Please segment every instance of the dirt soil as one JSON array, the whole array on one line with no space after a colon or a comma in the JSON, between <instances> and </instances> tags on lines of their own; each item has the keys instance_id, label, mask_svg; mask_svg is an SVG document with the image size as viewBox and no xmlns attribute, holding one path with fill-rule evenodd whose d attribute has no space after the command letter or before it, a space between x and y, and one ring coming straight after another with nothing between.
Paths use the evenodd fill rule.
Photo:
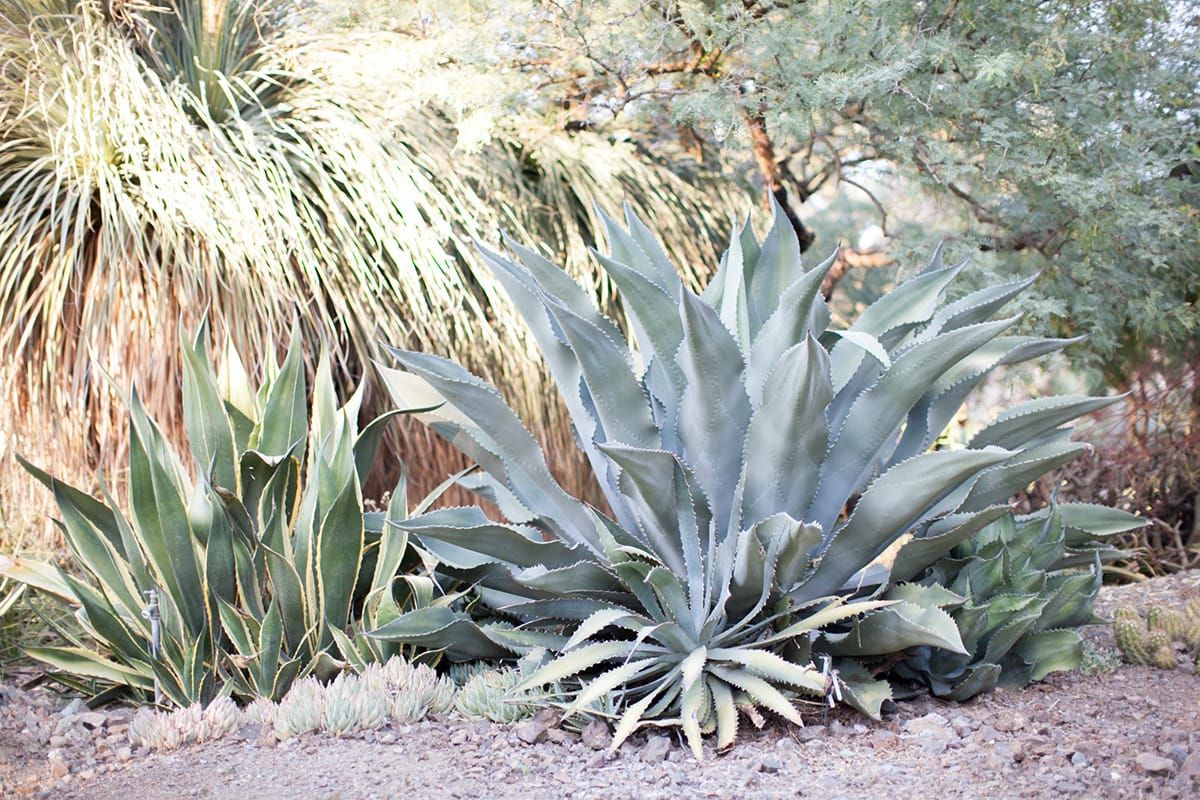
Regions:
<instances>
[{"instance_id":1,"label":"dirt soil","mask_svg":"<svg viewBox=\"0 0 1200 800\"><path fill-rule=\"evenodd\" d=\"M554 730L550 740L527 746L516 729L455 719L432 720L340 740L311 736L283 742L243 736L156 754L130 751L127 740L128 708L94 713L42 690L0 689L0 797L158 800L169 798L385 798L426 794L435 797L709 798L782 797L838 798L932 796L940 798L1032 798L1070 796L1086 798L1194 798L1200 796L1200 679L1182 654L1176 671L1126 666L1110 672L1060 674L1022 691L997 691L962 705L927 699L902 702L879 724L842 711L812 718L806 729L774 724L757 731L746 725L738 745L722 756L710 750L697 765L670 730L634 738L610 759L567 732ZM1104 589L1097 609L1106 614L1122 604L1170 603L1200 591L1200 571L1128 586ZM1085 633L1104 653L1114 647L1108 627L1094 626Z\"/></svg>"}]
</instances>

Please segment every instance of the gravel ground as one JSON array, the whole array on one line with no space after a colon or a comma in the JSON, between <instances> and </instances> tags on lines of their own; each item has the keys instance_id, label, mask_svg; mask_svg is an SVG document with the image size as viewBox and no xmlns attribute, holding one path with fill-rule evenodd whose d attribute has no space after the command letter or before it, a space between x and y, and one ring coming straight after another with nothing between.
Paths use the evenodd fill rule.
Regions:
<instances>
[{"instance_id":1,"label":"gravel ground","mask_svg":"<svg viewBox=\"0 0 1200 800\"><path fill-rule=\"evenodd\" d=\"M724 756L709 751L703 764L696 764L671 733L632 739L611 759L567 732L553 730L547 740L525 745L519 729L454 720L432 720L341 741L311 736L279 743L243 730L242 737L155 754L130 751L127 739L128 708L94 713L42 691L0 690L0 797L23 797L156 800L160 798L380 798L425 791L448 798L485 797L672 798L814 797L824 800L920 794L952 798L980 797L1195 798L1200 792L1200 680L1183 660L1176 671L1124 666L1112 673L1063 673L1022 691L998 691L962 705L924 699L899 704L894 714L877 724L844 712L814 717L805 729L771 725L760 731L746 727L737 746ZM1103 591L1099 607L1105 614L1123 603L1172 602L1185 594L1200 592L1200 571ZM1096 626L1086 633L1102 650L1113 647L1108 628Z\"/></svg>"}]
</instances>

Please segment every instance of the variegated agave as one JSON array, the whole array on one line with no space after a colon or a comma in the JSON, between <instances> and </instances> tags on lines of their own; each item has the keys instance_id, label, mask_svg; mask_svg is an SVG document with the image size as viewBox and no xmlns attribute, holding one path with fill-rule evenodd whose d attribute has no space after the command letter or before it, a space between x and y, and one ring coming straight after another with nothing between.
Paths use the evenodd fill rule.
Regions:
<instances>
[{"instance_id":1,"label":"variegated agave","mask_svg":"<svg viewBox=\"0 0 1200 800\"><path fill-rule=\"evenodd\" d=\"M415 561L405 531L383 523L408 514L406 482L401 478L386 512L363 513L361 483L376 457L390 413L358 427L362 390L339 406L327 352L320 358L310 404L301 337L295 332L282 366L271 361L257 386L230 347L220 374L212 366L204 325L193 342L183 342L183 412L190 447L177 453L132 391L129 400L130 425L129 516L124 515L106 491L104 503L22 461L30 472L52 490L63 517L61 528L82 579L47 564L24 559L0 560L0 574L56 596L73 607L87 637L70 647L29 647L26 653L67 674L138 690L159 689L166 700L182 707L210 701L226 683L238 697L281 698L293 681L311 673L327 678L345 661L357 668L399 654L399 646L360 635L399 615L402 605L453 601L453 595L436 598L430 577L401 573L405 558ZM151 589L158 595L160 653L153 653L154 627L142 610ZM192 463L199 479L191 479L185 463Z\"/></svg>"},{"instance_id":2,"label":"variegated agave","mask_svg":"<svg viewBox=\"0 0 1200 800\"><path fill-rule=\"evenodd\" d=\"M1102 564L1129 555L1104 543L1105 539L1147 524L1138 517L1118 509L1079 503L1053 505L1025 517L1004 516L957 546L929 567L916 582L942 595L936 602L948 610L959 626L967 653L963 654L930 647L917 648L895 668L896 674L927 686L936 695L962 701L1000 685L1023 686L1052 672L1077 668L1083 661L1083 642L1075 627L1097 621L1091 610L1102 579Z\"/></svg>"},{"instance_id":3,"label":"variegated agave","mask_svg":"<svg viewBox=\"0 0 1200 800\"><path fill-rule=\"evenodd\" d=\"M971 389L994 367L1054 352L1069 341L1005 335L1016 319L987 320L1031 281L986 288L944 305L941 295L963 266L945 267L940 258L870 306L848 330L835 330L819 288L831 262L805 271L794 232L779 213L761 244L747 225L735 238L702 298L685 287L650 231L630 214L627 231L609 222L612 255L599 261L618 287L635 340L632 344L566 273L529 249L510 242L516 261L486 250L483 255L538 340L611 510L611 517L568 496L551 477L539 447L495 390L452 362L430 355L393 350L403 370L383 371L400 407L427 409L418 416L483 468L470 485L504 512L510 523L491 522L478 507L439 510L399 523L441 561L441 571L475 586L474 608L437 608L406 614L375 632L380 638L444 648L452 659L495 657L541 645L556 655L523 685L579 679L575 710L608 693L620 711L613 747L649 718L680 725L697 756L703 733L716 729L719 747L735 739L738 707L765 707L799 724L795 693L826 694L832 681L810 662L818 651L873 657L921 645L965 652L952 617L915 590L887 599L893 559L919 570L1006 512L1012 492L1080 451L1057 426L1104 401L1076 398L1039 401L1007 413L964 449L928 451ZM847 701L874 715L890 689L851 660L837 663Z\"/></svg>"}]
</instances>

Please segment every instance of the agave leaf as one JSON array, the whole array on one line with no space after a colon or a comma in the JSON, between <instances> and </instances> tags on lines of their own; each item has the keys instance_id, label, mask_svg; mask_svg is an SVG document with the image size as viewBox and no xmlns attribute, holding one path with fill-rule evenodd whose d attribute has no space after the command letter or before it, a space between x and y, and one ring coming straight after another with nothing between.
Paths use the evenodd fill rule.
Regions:
<instances>
[{"instance_id":1,"label":"agave leaf","mask_svg":"<svg viewBox=\"0 0 1200 800\"><path fill-rule=\"evenodd\" d=\"M801 260L801 253L795 229L776 199L772 197L772 222L767 234L761 243L759 254L745 271L745 278L750 336L743 340L749 342L754 338L779 305L787 290L805 275ZM802 310L808 312L807 304Z\"/></svg>"},{"instance_id":2,"label":"agave leaf","mask_svg":"<svg viewBox=\"0 0 1200 800\"><path fill-rule=\"evenodd\" d=\"M810 335L806 340L784 352L766 379L763 389L763 401L753 413L746 435L742 519L750 522L764 519L778 513L786 513L794 519L802 519L817 489L817 479L827 446L828 432L824 412L832 397L827 353Z\"/></svg>"},{"instance_id":3,"label":"agave leaf","mask_svg":"<svg viewBox=\"0 0 1200 800\"><path fill-rule=\"evenodd\" d=\"M570 637L563 648L563 652L570 651L605 628L612 626L624 627L634 630L650 623L647 619L639 615L633 614L626 609L618 607L606 607L596 611L583 620Z\"/></svg>"},{"instance_id":4,"label":"agave leaf","mask_svg":"<svg viewBox=\"0 0 1200 800\"><path fill-rule=\"evenodd\" d=\"M181 472L160 432L146 414L135 391L130 396L131 429L130 434L130 503L140 541L155 572L183 616L189 631L198 636L207 626L206 593L202 584L183 494Z\"/></svg>"},{"instance_id":5,"label":"agave leaf","mask_svg":"<svg viewBox=\"0 0 1200 800\"><path fill-rule=\"evenodd\" d=\"M1075 630L1044 630L1027 635L1011 652L1032 666L1031 680L1039 681L1052 672L1077 669L1083 662L1082 638Z\"/></svg>"},{"instance_id":6,"label":"agave leaf","mask_svg":"<svg viewBox=\"0 0 1200 800\"><path fill-rule=\"evenodd\" d=\"M717 718L717 750L723 750L733 745L736 739L738 727L737 711L732 692L727 684L722 681L708 677L707 682L713 701Z\"/></svg>"},{"instance_id":7,"label":"agave leaf","mask_svg":"<svg viewBox=\"0 0 1200 800\"><path fill-rule=\"evenodd\" d=\"M633 655L637 649L633 642L626 641L596 643L582 646L560 656L531 674L514 687L514 691L518 692L556 682L579 674L601 663Z\"/></svg>"},{"instance_id":8,"label":"agave leaf","mask_svg":"<svg viewBox=\"0 0 1200 800\"><path fill-rule=\"evenodd\" d=\"M925 337L984 321L990 318L1010 301L1037 280L1039 272L1034 275L994 286L982 288L944 306L935 312L923 334Z\"/></svg>"},{"instance_id":9,"label":"agave leaf","mask_svg":"<svg viewBox=\"0 0 1200 800\"><path fill-rule=\"evenodd\" d=\"M1087 450L1089 445L1066 442L1055 442L1022 451L1012 456L1005 462L992 467L979 476L961 507L965 511L977 510L1003 502L1048 471L1072 460Z\"/></svg>"},{"instance_id":10,"label":"agave leaf","mask_svg":"<svg viewBox=\"0 0 1200 800\"><path fill-rule=\"evenodd\" d=\"M713 310L689 292L682 294L680 309L686 335L676 358L688 382L680 404L678 434L687 461L710 505L716 530L720 532L729 530L740 472L742 450L750 415L750 403L744 387L744 358L737 342L717 317Z\"/></svg>"},{"instance_id":11,"label":"agave leaf","mask_svg":"<svg viewBox=\"0 0 1200 800\"><path fill-rule=\"evenodd\" d=\"M122 685L132 686L148 691L153 690L154 686L149 664L144 665L144 671L135 669L110 660L93 651L77 647L24 647L23 652L30 657L71 674L89 677Z\"/></svg>"},{"instance_id":12,"label":"agave leaf","mask_svg":"<svg viewBox=\"0 0 1200 800\"><path fill-rule=\"evenodd\" d=\"M424 393L418 395L416 405L426 408L439 397L448 401L449 407L415 415L496 477L501 478L521 503L547 522L558 536L570 543L582 542L598 553L601 549L594 525L584 509L564 492L550 474L540 447L495 390L452 362L432 356L392 349L393 355L424 385ZM402 373L382 368L381 373L395 400L403 407L420 387ZM488 428L485 435L481 424Z\"/></svg>"},{"instance_id":13,"label":"agave leaf","mask_svg":"<svg viewBox=\"0 0 1200 800\"><path fill-rule=\"evenodd\" d=\"M585 683L573 700L570 709L577 711L585 711L596 701L612 692L622 685L652 672L667 669L665 661L657 658L643 658L638 660L628 661L602 673Z\"/></svg>"},{"instance_id":14,"label":"agave leaf","mask_svg":"<svg viewBox=\"0 0 1200 800\"><path fill-rule=\"evenodd\" d=\"M960 504L970 488L972 476L1011 457L1008 451L992 448L987 450L940 451L919 456L894 467L871 484L860 500L849 520L831 538L814 572L800 587L801 597L811 598L836 593L862 565L878 556L902 534L928 518L952 511Z\"/></svg>"},{"instance_id":15,"label":"agave leaf","mask_svg":"<svg viewBox=\"0 0 1200 800\"><path fill-rule=\"evenodd\" d=\"M926 321L933 315L943 291L965 266L964 264L923 273L903 282L891 291L884 294L863 312L851 326L850 332L866 334L877 339L892 331ZM863 350L852 345L858 343L845 336L843 341L838 343L831 352L832 380L835 391L840 391L858 369L863 357Z\"/></svg>"},{"instance_id":16,"label":"agave leaf","mask_svg":"<svg viewBox=\"0 0 1200 800\"><path fill-rule=\"evenodd\" d=\"M997 322L980 324L944 334L914 347L897 359L878 381L855 400L841 429L832 437L829 451L821 471L821 485L805 518L819 522L828 530L848 497L874 471L887 444L911 407L935 379L956 362L996 336L1011 324L1013 320L1002 320Z\"/></svg>"},{"instance_id":17,"label":"agave leaf","mask_svg":"<svg viewBox=\"0 0 1200 800\"><path fill-rule=\"evenodd\" d=\"M783 292L776 308L753 339L750 353L747 383L753 405L757 407L764 394L762 387L769 373L786 350L810 337L819 336L829 323L829 312L820 291L824 279L836 260L836 252L816 267L805 273Z\"/></svg>"},{"instance_id":18,"label":"agave leaf","mask_svg":"<svg viewBox=\"0 0 1200 800\"><path fill-rule=\"evenodd\" d=\"M707 514L703 497L695 497L688 485L698 480L674 453L615 445L604 445L600 448L620 470L617 486L622 491L644 540L654 550L654 555L676 573L700 585L701 564L700 523L698 519L697 506L706 522Z\"/></svg>"},{"instance_id":19,"label":"agave leaf","mask_svg":"<svg viewBox=\"0 0 1200 800\"><path fill-rule=\"evenodd\" d=\"M512 648L501 646L466 614L442 607L429 607L410 611L372 631L366 633L370 637L441 650L453 661L505 658L514 652Z\"/></svg>"},{"instance_id":20,"label":"agave leaf","mask_svg":"<svg viewBox=\"0 0 1200 800\"><path fill-rule=\"evenodd\" d=\"M995 688L1002 674L1002 668L996 664L982 663L968 669L964 678L947 691L936 692L954 701L963 702L979 694L990 691Z\"/></svg>"},{"instance_id":21,"label":"agave leaf","mask_svg":"<svg viewBox=\"0 0 1200 800\"><path fill-rule=\"evenodd\" d=\"M1112 405L1122 400L1122 396L1097 398L1087 397L1058 396L1031 400L1008 409L989 425L974 436L967 446L972 449L991 445L1012 449L1019 447L1043 433L1058 427L1078 417Z\"/></svg>"},{"instance_id":22,"label":"agave leaf","mask_svg":"<svg viewBox=\"0 0 1200 800\"><path fill-rule=\"evenodd\" d=\"M954 621L945 611L935 607L922 606L906 601L873 612L857 621L848 634L827 634L822 647L832 654L842 656L868 656L899 652L910 647L925 645L942 648L957 653L966 653L959 630Z\"/></svg>"},{"instance_id":23,"label":"agave leaf","mask_svg":"<svg viewBox=\"0 0 1200 800\"><path fill-rule=\"evenodd\" d=\"M207 322L201 326L193 345L181 339L180 348L183 358L183 415L189 441L201 472L215 485L237 493L239 487L232 426L216 384L216 378L206 356Z\"/></svg>"},{"instance_id":24,"label":"agave leaf","mask_svg":"<svg viewBox=\"0 0 1200 800\"><path fill-rule=\"evenodd\" d=\"M308 430L307 395L299 322L296 320L285 359L265 398L261 420L251 443L252 447L267 456L281 456L292 454L303 463L305 452L305 440Z\"/></svg>"},{"instance_id":25,"label":"agave leaf","mask_svg":"<svg viewBox=\"0 0 1200 800\"><path fill-rule=\"evenodd\" d=\"M803 721L794 704L769 682L741 668L728 668L713 664L708 670L716 677L746 693L753 702L769 709L796 725L803 725Z\"/></svg>"},{"instance_id":26,"label":"agave leaf","mask_svg":"<svg viewBox=\"0 0 1200 800\"><path fill-rule=\"evenodd\" d=\"M403 469L391 496L380 536L378 552L371 583L371 592L390 590L392 582L408 549L408 531L399 525L407 518L407 473Z\"/></svg>"},{"instance_id":27,"label":"agave leaf","mask_svg":"<svg viewBox=\"0 0 1200 800\"><path fill-rule=\"evenodd\" d=\"M900 548L891 568L890 579L894 581L907 581L915 577L959 544L1010 512L1008 505L996 505L978 512L969 512L945 517L929 528L926 537L911 539Z\"/></svg>"},{"instance_id":28,"label":"agave leaf","mask_svg":"<svg viewBox=\"0 0 1200 800\"><path fill-rule=\"evenodd\" d=\"M925 451L953 419L968 396L994 367L1022 362L1055 352L1081 339L1047 339L1036 337L1000 336L971 353L944 373L919 400L909 414L904 433L888 463L897 463Z\"/></svg>"},{"instance_id":29,"label":"agave leaf","mask_svg":"<svg viewBox=\"0 0 1200 800\"><path fill-rule=\"evenodd\" d=\"M829 678L813 667L796 664L772 652L744 647L742 648L719 648L709 651L708 656L713 662L729 662L748 669L759 676L778 682L801 688L817 694L824 694L829 685Z\"/></svg>"},{"instance_id":30,"label":"agave leaf","mask_svg":"<svg viewBox=\"0 0 1200 800\"><path fill-rule=\"evenodd\" d=\"M882 703L893 698L891 685L885 680L877 679L858 662L850 659L837 659L834 664L841 686L842 693L847 703L870 718L876 720L881 719Z\"/></svg>"},{"instance_id":31,"label":"agave leaf","mask_svg":"<svg viewBox=\"0 0 1200 800\"><path fill-rule=\"evenodd\" d=\"M551 568L571 566L586 558L588 552L579 548L570 548L558 541L547 541L534 529L491 522L477 509L454 508L437 510L410 519L393 521L390 526L416 536L430 553L446 564L460 568L472 568L488 563L501 563L529 567L540 565Z\"/></svg>"},{"instance_id":32,"label":"agave leaf","mask_svg":"<svg viewBox=\"0 0 1200 800\"><path fill-rule=\"evenodd\" d=\"M1083 503L1063 503L1055 507L1065 527L1084 533L1091 538L1103 538L1143 527L1150 523L1145 520L1128 512L1105 506Z\"/></svg>"}]
</instances>

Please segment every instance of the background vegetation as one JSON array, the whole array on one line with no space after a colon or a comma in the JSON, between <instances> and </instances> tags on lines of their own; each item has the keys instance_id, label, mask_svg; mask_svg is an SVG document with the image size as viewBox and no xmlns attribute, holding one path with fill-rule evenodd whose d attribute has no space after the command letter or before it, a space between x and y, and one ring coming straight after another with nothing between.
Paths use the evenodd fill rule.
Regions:
<instances>
[{"instance_id":1,"label":"background vegetation","mask_svg":"<svg viewBox=\"0 0 1200 800\"><path fill-rule=\"evenodd\" d=\"M588 489L589 476L571 456L570 432L520 324L468 250L472 236L494 243L501 227L522 241L538 241L609 304L608 286L585 260L586 247L601 240L593 205L615 212L624 199L657 230L694 285L712 271L721 224L769 192L788 209L803 246L816 257L846 245L826 287L842 314L864 306L935 241L945 238L949 257L974 256L967 287L1000 275L1042 273L1024 304L1030 329L1091 337L1068 352L1081 382L1118 391L1143 384L1179 387L1183 405L1166 417L1153 401L1109 420L1110 453L1144 453L1130 469L1153 477L1095 498L1158 515L1180 556L1141 562L1165 569L1194 557L1196 465L1127 446L1139 436L1175 443L1194 441L1200 404L1196 400L1197 255L1198 25L1189 4L1162 0L1073 0L1018 5L991 0L675 2L664 0L473 2L214 0L163 4L187 11L180 16L117 0L1 0L0 5L0 370L8 412L0 423L0 499L10 522L40 518L43 503L11 465L17 449L75 480L123 465L121 417L97 367L145 387L145 403L173 436L179 434L176 335L211 308L215 333L251 354L280 343L294 313L331 346L343 387L365 372L380 340L451 356L495 383L547 446L553 469L574 489ZM404 446L422 489L460 463L418 431L406 428ZM377 476L368 494L390 485L391 476Z\"/></svg>"}]
</instances>

